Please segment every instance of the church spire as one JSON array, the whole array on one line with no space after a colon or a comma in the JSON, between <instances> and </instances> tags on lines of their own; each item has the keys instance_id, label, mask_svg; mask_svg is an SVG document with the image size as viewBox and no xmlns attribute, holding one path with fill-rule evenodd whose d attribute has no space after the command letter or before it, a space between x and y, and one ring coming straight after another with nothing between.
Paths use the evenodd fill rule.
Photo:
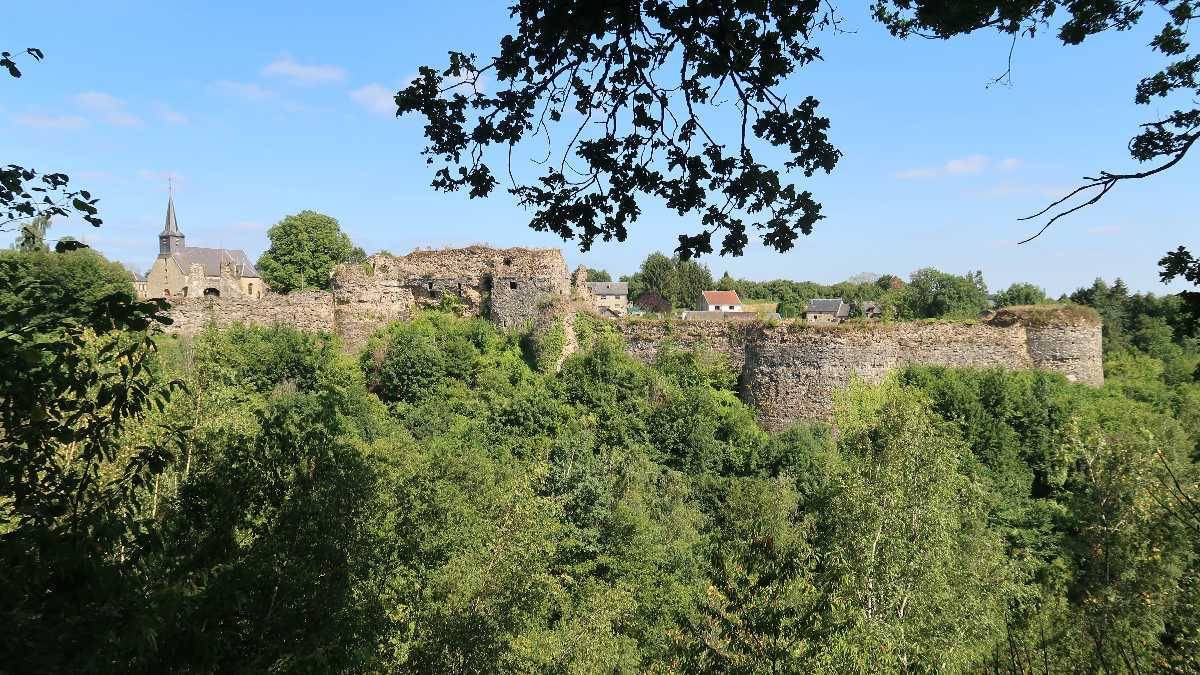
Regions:
<instances>
[{"instance_id":1,"label":"church spire","mask_svg":"<svg viewBox=\"0 0 1200 675\"><path fill-rule=\"evenodd\" d=\"M165 222L163 230L160 234L165 235L183 236L177 224L173 202L173 195L169 195L168 203Z\"/></svg>"},{"instance_id":2,"label":"church spire","mask_svg":"<svg viewBox=\"0 0 1200 675\"><path fill-rule=\"evenodd\" d=\"M177 224L173 202L173 189L169 188L169 197L164 227L159 236L160 248L160 255L169 255L181 252L184 246L184 237Z\"/></svg>"}]
</instances>

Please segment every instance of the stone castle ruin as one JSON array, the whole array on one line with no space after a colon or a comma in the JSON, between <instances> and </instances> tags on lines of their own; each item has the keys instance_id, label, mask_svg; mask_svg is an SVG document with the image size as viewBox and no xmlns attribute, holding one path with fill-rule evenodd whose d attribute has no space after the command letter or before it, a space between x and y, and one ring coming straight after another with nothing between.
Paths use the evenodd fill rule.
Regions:
<instances>
[{"instance_id":1,"label":"stone castle ruin","mask_svg":"<svg viewBox=\"0 0 1200 675\"><path fill-rule=\"evenodd\" d=\"M331 290L306 290L283 295L269 292L257 298L215 296L174 298L170 315L175 321L168 331L175 334L194 334L210 324L223 327L237 323L256 325L286 324L306 331L323 331L337 334L348 348L361 347L376 330L394 321L410 320L418 310L441 306L447 299L464 316L486 316L503 329L519 329L527 325L539 325L544 316L562 314L570 296L571 280L559 249L495 249L481 245L458 249L419 250L400 257L380 253L361 263L340 265L333 274Z\"/></svg>"},{"instance_id":2,"label":"stone castle ruin","mask_svg":"<svg viewBox=\"0 0 1200 675\"><path fill-rule=\"evenodd\" d=\"M769 429L779 429L798 419L825 419L832 413L832 393L855 376L878 382L889 370L906 365L1039 369L1061 373L1072 381L1099 387L1103 380L1100 324L1091 311L1053 307L999 312L984 322L865 323L815 327L802 321L726 322L614 319L608 321L627 341L631 355L649 362L667 344L715 350L727 356L740 375L741 398L757 408L760 421ZM568 337L562 356L574 351L574 318L577 311L593 311L582 268L571 275L559 249L473 247L416 251L404 256L376 255L361 264L343 264L334 272L331 290L243 297L212 296L173 298L171 334L192 335L211 324L222 327L238 323L257 325L285 324L301 330L333 332L350 349L361 347L375 331L394 321L411 319L419 310L449 303L463 316L487 316L501 328L543 330L560 321Z\"/></svg>"}]
</instances>

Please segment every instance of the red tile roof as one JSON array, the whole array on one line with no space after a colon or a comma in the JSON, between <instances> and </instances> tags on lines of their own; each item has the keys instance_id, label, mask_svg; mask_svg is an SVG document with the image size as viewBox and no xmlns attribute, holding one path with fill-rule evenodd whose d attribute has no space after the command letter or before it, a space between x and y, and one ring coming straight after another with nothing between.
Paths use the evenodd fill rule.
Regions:
<instances>
[{"instance_id":1,"label":"red tile roof","mask_svg":"<svg viewBox=\"0 0 1200 675\"><path fill-rule=\"evenodd\" d=\"M737 305L742 303L736 291L703 291L702 293L705 303L710 306L715 305Z\"/></svg>"}]
</instances>

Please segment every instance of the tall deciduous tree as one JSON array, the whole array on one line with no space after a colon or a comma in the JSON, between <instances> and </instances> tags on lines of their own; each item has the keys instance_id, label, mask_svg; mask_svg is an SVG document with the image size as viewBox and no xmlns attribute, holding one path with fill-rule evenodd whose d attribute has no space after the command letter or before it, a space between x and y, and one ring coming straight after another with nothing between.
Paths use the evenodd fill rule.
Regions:
<instances>
[{"instance_id":1,"label":"tall deciduous tree","mask_svg":"<svg viewBox=\"0 0 1200 675\"><path fill-rule=\"evenodd\" d=\"M268 231L271 247L259 258L258 267L264 280L273 290L284 293L303 288L328 288L334 267L338 264L362 256L362 250L356 248L346 234L341 231L338 221L332 217L308 210L286 217Z\"/></svg>"},{"instance_id":2,"label":"tall deciduous tree","mask_svg":"<svg viewBox=\"0 0 1200 675\"><path fill-rule=\"evenodd\" d=\"M837 399L838 463L833 470L834 494L826 510L828 546L825 571L830 623L838 627L826 654L830 671L855 671L872 662L875 669L900 672L911 671L931 653L945 671L963 670L982 659L1003 632L1005 609L1015 590L999 536L988 527L985 484L974 474L970 451L959 434L932 412L923 396L889 381L877 388L855 383Z\"/></svg>"},{"instance_id":3,"label":"tall deciduous tree","mask_svg":"<svg viewBox=\"0 0 1200 675\"><path fill-rule=\"evenodd\" d=\"M47 251L48 249L45 238L50 222L49 216L43 214L34 218L23 225L17 239L12 247L23 252Z\"/></svg>"},{"instance_id":4,"label":"tall deciduous tree","mask_svg":"<svg viewBox=\"0 0 1200 675\"><path fill-rule=\"evenodd\" d=\"M901 311L903 318L911 319L928 318L972 318L990 305L987 290L981 272L969 272L963 276L946 273L932 268L924 268L913 273L908 284L901 291Z\"/></svg>"}]
</instances>

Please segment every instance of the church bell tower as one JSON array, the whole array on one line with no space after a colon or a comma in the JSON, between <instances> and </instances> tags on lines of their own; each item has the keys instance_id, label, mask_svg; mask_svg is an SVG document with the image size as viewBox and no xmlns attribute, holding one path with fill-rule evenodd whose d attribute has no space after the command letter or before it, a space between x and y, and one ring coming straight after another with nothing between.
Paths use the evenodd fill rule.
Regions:
<instances>
[{"instance_id":1,"label":"church bell tower","mask_svg":"<svg viewBox=\"0 0 1200 675\"><path fill-rule=\"evenodd\" d=\"M164 228L159 236L160 252L160 256L166 256L181 253L184 246L184 236L178 227L173 204L173 194L169 194L168 204Z\"/></svg>"}]
</instances>

